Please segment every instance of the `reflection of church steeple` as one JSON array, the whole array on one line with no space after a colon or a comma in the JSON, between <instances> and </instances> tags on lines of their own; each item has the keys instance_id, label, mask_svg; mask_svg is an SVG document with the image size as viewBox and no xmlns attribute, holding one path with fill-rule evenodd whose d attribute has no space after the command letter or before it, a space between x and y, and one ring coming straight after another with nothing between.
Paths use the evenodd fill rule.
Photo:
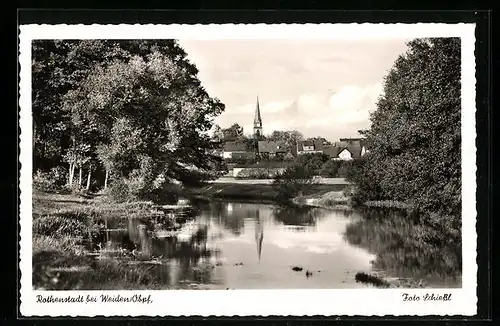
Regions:
<instances>
[{"instance_id":1,"label":"reflection of church steeple","mask_svg":"<svg viewBox=\"0 0 500 326\"><path fill-rule=\"evenodd\" d=\"M261 223L259 214L259 210L256 210L256 220L257 218L255 229L255 237L257 246L257 250L259 262L260 262L262 249L263 233L263 226Z\"/></svg>"}]
</instances>

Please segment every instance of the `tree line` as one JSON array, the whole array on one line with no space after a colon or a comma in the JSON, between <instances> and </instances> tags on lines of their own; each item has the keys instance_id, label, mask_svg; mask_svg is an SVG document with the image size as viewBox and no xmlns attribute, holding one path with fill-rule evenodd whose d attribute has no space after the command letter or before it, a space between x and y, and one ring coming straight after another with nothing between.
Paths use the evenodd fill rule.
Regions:
<instances>
[{"instance_id":1,"label":"tree line","mask_svg":"<svg viewBox=\"0 0 500 326\"><path fill-rule=\"evenodd\" d=\"M216 178L223 167L222 158L214 151L220 148L221 142L210 135L214 118L224 111L224 105L216 98L210 97L202 86L197 76L198 69L187 60L185 52L175 40L35 40L32 47L32 88L33 136L33 166L36 175L45 177L56 183L65 184L71 187L106 188L111 184L120 185L133 196L146 197L154 190L176 180L189 185Z\"/></svg>"},{"instance_id":2,"label":"tree line","mask_svg":"<svg viewBox=\"0 0 500 326\"><path fill-rule=\"evenodd\" d=\"M255 140L262 140L282 142L289 148L295 147L299 141L313 141L318 140L325 144L331 144L331 142L324 138L319 136L315 137L306 137L300 132L296 130L275 130L267 135L261 135L256 139L252 136L245 136L243 127L237 123L233 123L229 128L221 128L217 125L214 132L221 141L226 142L242 142L253 146Z\"/></svg>"}]
</instances>

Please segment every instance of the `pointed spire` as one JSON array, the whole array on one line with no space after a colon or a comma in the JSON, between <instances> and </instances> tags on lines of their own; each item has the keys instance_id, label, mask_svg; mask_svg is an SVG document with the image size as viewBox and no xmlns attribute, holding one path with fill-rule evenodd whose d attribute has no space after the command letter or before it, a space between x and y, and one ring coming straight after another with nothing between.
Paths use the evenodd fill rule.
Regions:
<instances>
[{"instance_id":1,"label":"pointed spire","mask_svg":"<svg viewBox=\"0 0 500 326\"><path fill-rule=\"evenodd\" d=\"M258 95L257 96L256 108L254 122L254 126L258 126L261 127L262 125L262 121L260 111L260 109Z\"/></svg>"}]
</instances>

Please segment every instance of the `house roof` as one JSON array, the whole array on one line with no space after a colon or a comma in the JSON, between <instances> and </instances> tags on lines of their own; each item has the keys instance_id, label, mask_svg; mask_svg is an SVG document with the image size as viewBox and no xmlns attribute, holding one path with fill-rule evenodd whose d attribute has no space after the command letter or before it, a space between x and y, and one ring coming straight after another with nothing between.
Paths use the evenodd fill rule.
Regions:
<instances>
[{"instance_id":1,"label":"house roof","mask_svg":"<svg viewBox=\"0 0 500 326\"><path fill-rule=\"evenodd\" d=\"M340 147L332 146L327 146L323 148L323 153L331 157L337 157L341 150L341 148Z\"/></svg>"},{"instance_id":2,"label":"house roof","mask_svg":"<svg viewBox=\"0 0 500 326\"><path fill-rule=\"evenodd\" d=\"M246 152L247 150L247 144L243 143L245 142L231 141L233 142L226 142L224 145L224 151L227 152Z\"/></svg>"},{"instance_id":3,"label":"house roof","mask_svg":"<svg viewBox=\"0 0 500 326\"><path fill-rule=\"evenodd\" d=\"M360 158L361 156L361 152L362 148L359 144L355 143L353 144L349 144L345 142L336 142L334 146L328 146L323 149L323 152L329 156L335 158L344 150L347 149L351 154L354 159Z\"/></svg>"},{"instance_id":4,"label":"house roof","mask_svg":"<svg viewBox=\"0 0 500 326\"><path fill-rule=\"evenodd\" d=\"M354 142L363 140L363 138L340 138L339 140L342 142Z\"/></svg>"},{"instance_id":5,"label":"house roof","mask_svg":"<svg viewBox=\"0 0 500 326\"><path fill-rule=\"evenodd\" d=\"M346 148L352 155L353 158L356 159L361 157L361 146L358 145L360 144L356 144L352 145L348 145Z\"/></svg>"},{"instance_id":6,"label":"house roof","mask_svg":"<svg viewBox=\"0 0 500 326\"><path fill-rule=\"evenodd\" d=\"M285 142L275 141L259 141L258 144L258 148L260 153L267 152L269 153L286 152L290 150Z\"/></svg>"},{"instance_id":7,"label":"house roof","mask_svg":"<svg viewBox=\"0 0 500 326\"><path fill-rule=\"evenodd\" d=\"M302 151L304 150L304 146L314 146L314 150L318 151L323 149L323 145L322 141L318 140L313 140L315 141L300 141L297 143L298 151Z\"/></svg>"}]
</instances>

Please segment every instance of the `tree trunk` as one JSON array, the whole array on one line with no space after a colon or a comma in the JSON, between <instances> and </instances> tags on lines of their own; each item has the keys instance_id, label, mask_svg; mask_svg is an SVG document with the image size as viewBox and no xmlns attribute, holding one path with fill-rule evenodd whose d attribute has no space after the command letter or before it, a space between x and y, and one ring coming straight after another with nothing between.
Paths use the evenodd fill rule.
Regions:
<instances>
[{"instance_id":1,"label":"tree trunk","mask_svg":"<svg viewBox=\"0 0 500 326\"><path fill-rule=\"evenodd\" d=\"M79 170L79 180L78 185L81 186L82 184L82 168L80 165Z\"/></svg>"},{"instance_id":2,"label":"tree trunk","mask_svg":"<svg viewBox=\"0 0 500 326\"><path fill-rule=\"evenodd\" d=\"M90 187L91 179L91 170L92 166L90 165L89 167L87 181L86 190L88 191Z\"/></svg>"},{"instance_id":3,"label":"tree trunk","mask_svg":"<svg viewBox=\"0 0 500 326\"><path fill-rule=\"evenodd\" d=\"M72 186L74 174L74 163L70 163L69 170L69 178L68 182L70 186Z\"/></svg>"},{"instance_id":4,"label":"tree trunk","mask_svg":"<svg viewBox=\"0 0 500 326\"><path fill-rule=\"evenodd\" d=\"M104 185L104 189L107 189L108 178L109 176L109 172L106 168L105 178Z\"/></svg>"}]
</instances>

